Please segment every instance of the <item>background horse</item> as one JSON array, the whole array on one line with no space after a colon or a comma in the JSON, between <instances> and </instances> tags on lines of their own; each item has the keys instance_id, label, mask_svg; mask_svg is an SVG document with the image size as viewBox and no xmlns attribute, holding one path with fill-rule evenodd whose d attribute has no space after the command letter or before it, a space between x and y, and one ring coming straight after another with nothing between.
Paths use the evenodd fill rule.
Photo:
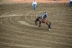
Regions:
<instances>
[{"instance_id":1,"label":"background horse","mask_svg":"<svg viewBox=\"0 0 72 48\"><path fill-rule=\"evenodd\" d=\"M41 27L41 23L46 23L44 24L48 25L49 30L51 30L51 22L45 19L41 19L39 16L35 21L36 26L37 25L39 20L39 27Z\"/></svg>"}]
</instances>

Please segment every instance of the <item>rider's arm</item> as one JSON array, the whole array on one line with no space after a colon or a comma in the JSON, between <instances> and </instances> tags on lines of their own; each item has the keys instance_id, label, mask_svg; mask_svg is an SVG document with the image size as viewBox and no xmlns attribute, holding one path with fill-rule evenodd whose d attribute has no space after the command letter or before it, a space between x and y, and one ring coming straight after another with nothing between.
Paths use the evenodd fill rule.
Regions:
<instances>
[{"instance_id":1,"label":"rider's arm","mask_svg":"<svg viewBox=\"0 0 72 48\"><path fill-rule=\"evenodd\" d=\"M42 14L42 18L43 20L43 16Z\"/></svg>"}]
</instances>

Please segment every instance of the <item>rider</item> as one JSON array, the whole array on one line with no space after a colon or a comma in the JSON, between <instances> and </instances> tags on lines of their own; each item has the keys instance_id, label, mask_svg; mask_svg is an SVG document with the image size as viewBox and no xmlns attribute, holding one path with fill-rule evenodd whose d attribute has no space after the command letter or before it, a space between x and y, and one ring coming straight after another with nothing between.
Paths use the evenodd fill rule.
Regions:
<instances>
[{"instance_id":1,"label":"rider","mask_svg":"<svg viewBox=\"0 0 72 48\"><path fill-rule=\"evenodd\" d=\"M43 15L42 19L45 19L47 17L47 13L46 11Z\"/></svg>"},{"instance_id":2,"label":"rider","mask_svg":"<svg viewBox=\"0 0 72 48\"><path fill-rule=\"evenodd\" d=\"M46 19L47 17L47 12L44 12L44 14L39 16L42 20Z\"/></svg>"},{"instance_id":3,"label":"rider","mask_svg":"<svg viewBox=\"0 0 72 48\"><path fill-rule=\"evenodd\" d=\"M39 23L44 22L46 23L47 13L48 12L43 12L45 13L43 15L39 15L37 19L35 20L38 21L42 21Z\"/></svg>"},{"instance_id":4,"label":"rider","mask_svg":"<svg viewBox=\"0 0 72 48\"><path fill-rule=\"evenodd\" d=\"M45 13L43 15L39 15L37 19L36 18L35 22L40 20L38 19L42 20L41 21L47 18L47 12L43 12Z\"/></svg>"}]
</instances>

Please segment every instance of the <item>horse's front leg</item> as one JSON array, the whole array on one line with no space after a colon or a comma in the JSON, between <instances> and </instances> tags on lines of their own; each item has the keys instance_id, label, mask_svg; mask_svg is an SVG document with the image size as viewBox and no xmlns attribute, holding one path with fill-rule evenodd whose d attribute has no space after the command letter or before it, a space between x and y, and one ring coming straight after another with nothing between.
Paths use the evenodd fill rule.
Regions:
<instances>
[{"instance_id":1,"label":"horse's front leg","mask_svg":"<svg viewBox=\"0 0 72 48\"><path fill-rule=\"evenodd\" d=\"M42 19L39 19L39 27L41 27L41 25Z\"/></svg>"},{"instance_id":2,"label":"horse's front leg","mask_svg":"<svg viewBox=\"0 0 72 48\"><path fill-rule=\"evenodd\" d=\"M41 21L39 21L39 27L41 27Z\"/></svg>"},{"instance_id":3,"label":"horse's front leg","mask_svg":"<svg viewBox=\"0 0 72 48\"><path fill-rule=\"evenodd\" d=\"M39 21L35 21L35 25L37 25L37 22Z\"/></svg>"}]
</instances>

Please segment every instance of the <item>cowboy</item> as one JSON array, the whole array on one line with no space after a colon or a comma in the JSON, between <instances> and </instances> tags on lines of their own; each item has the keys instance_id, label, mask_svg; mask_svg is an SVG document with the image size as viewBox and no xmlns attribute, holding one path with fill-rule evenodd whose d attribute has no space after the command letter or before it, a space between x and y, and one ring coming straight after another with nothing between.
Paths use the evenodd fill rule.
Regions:
<instances>
[{"instance_id":1,"label":"cowboy","mask_svg":"<svg viewBox=\"0 0 72 48\"><path fill-rule=\"evenodd\" d=\"M36 20L36 21L40 20L41 22L45 22L47 17L47 12L43 12L45 13L43 15L39 15L37 19Z\"/></svg>"},{"instance_id":2,"label":"cowboy","mask_svg":"<svg viewBox=\"0 0 72 48\"><path fill-rule=\"evenodd\" d=\"M37 2L34 0L32 3L32 5L34 9L35 10L36 10Z\"/></svg>"},{"instance_id":3,"label":"cowboy","mask_svg":"<svg viewBox=\"0 0 72 48\"><path fill-rule=\"evenodd\" d=\"M46 19L47 17L47 12L43 12L45 13L42 15L40 15L38 16L42 19Z\"/></svg>"},{"instance_id":4,"label":"cowboy","mask_svg":"<svg viewBox=\"0 0 72 48\"><path fill-rule=\"evenodd\" d=\"M46 19L47 17L47 12L45 12L42 17L42 19Z\"/></svg>"},{"instance_id":5,"label":"cowboy","mask_svg":"<svg viewBox=\"0 0 72 48\"><path fill-rule=\"evenodd\" d=\"M47 12L43 12L45 13L43 15L39 15L37 19L34 21L39 21L40 18L41 21L47 18Z\"/></svg>"}]
</instances>

